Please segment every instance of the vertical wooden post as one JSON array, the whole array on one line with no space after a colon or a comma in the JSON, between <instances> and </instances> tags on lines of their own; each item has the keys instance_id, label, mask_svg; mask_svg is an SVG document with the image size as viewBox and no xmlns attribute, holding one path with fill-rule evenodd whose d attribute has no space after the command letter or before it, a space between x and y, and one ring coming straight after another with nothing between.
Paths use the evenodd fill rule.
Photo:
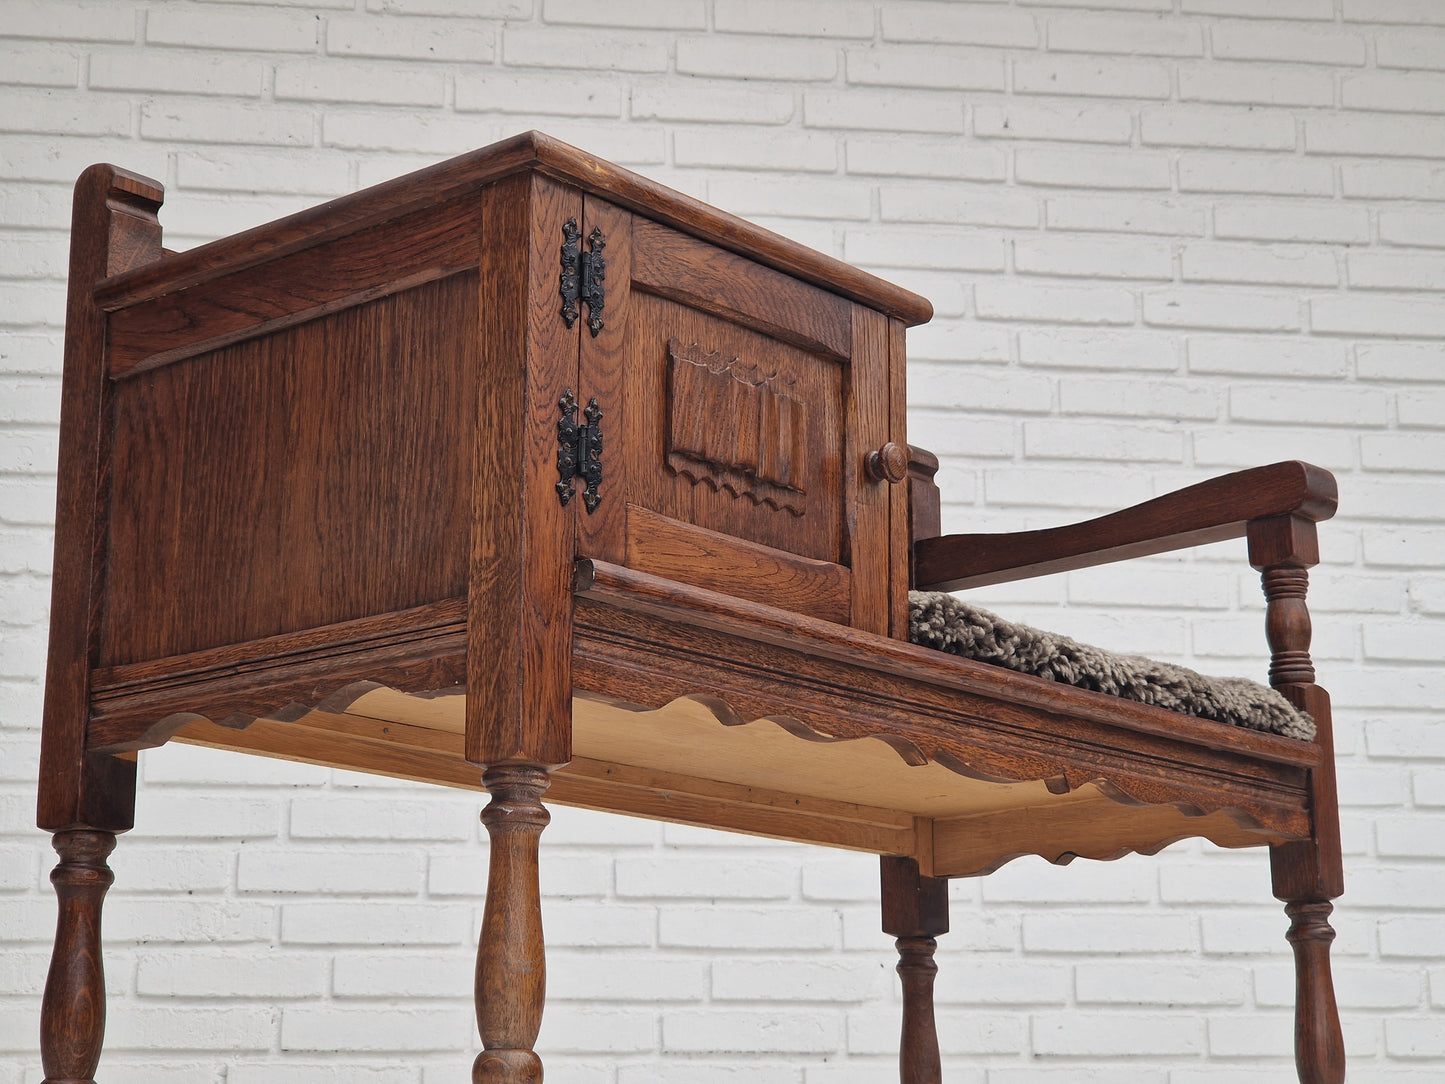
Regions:
<instances>
[{"instance_id":1,"label":"vertical wooden post","mask_svg":"<svg viewBox=\"0 0 1445 1084\"><path fill-rule=\"evenodd\" d=\"M567 389L578 390L579 328L568 329L559 312L558 271L563 222L582 215L582 193L537 174L525 172L482 188L483 214L479 348L484 379L479 380L474 472L471 572L469 590L466 757L474 765L526 764L563 765L571 759L572 574L576 550L574 522L581 499L562 505L557 489L559 400Z\"/></svg>"},{"instance_id":2,"label":"vertical wooden post","mask_svg":"<svg viewBox=\"0 0 1445 1084\"><path fill-rule=\"evenodd\" d=\"M105 860L116 844L113 832L73 830L55 833L52 843L61 858L50 878L56 889L59 907L55 945L42 1003L41 1052L46 1084L92 1084L101 1053L106 1011L101 944L101 908L103 899L114 878Z\"/></svg>"},{"instance_id":3,"label":"vertical wooden post","mask_svg":"<svg viewBox=\"0 0 1445 1084\"><path fill-rule=\"evenodd\" d=\"M540 905L538 838L550 819L541 799L549 784L547 769L526 763L489 767L482 779L492 798L481 815L490 839L489 880L475 976L477 1018L484 1049L473 1064L472 1084L540 1084L543 1078L542 1062L532 1049L540 1029L545 995L545 956Z\"/></svg>"},{"instance_id":4,"label":"vertical wooden post","mask_svg":"<svg viewBox=\"0 0 1445 1084\"><path fill-rule=\"evenodd\" d=\"M1274 895L1284 901L1291 924L1287 935L1294 952L1296 968L1296 1066L1301 1084L1343 1084L1346 1060L1330 966L1329 947L1335 935L1328 921L1334 899L1344 893L1330 702L1327 692L1314 683L1315 674L1309 652L1312 629L1307 606L1308 568L1319 562L1315 522L1289 515L1253 521L1247 527L1250 563L1262 573L1262 587L1267 600L1266 633L1271 652L1270 683L1315 720L1323 760L1311 775L1311 839L1278 844L1270 848Z\"/></svg>"},{"instance_id":5,"label":"vertical wooden post","mask_svg":"<svg viewBox=\"0 0 1445 1084\"><path fill-rule=\"evenodd\" d=\"M1287 936L1293 948L1296 966L1296 1059L1298 1076L1302 1084L1340 1084L1344 1081L1346 1059L1333 986L1329 951L1336 934L1328 920L1333 905L1327 900L1290 901L1284 909L1292 921Z\"/></svg>"},{"instance_id":6,"label":"vertical wooden post","mask_svg":"<svg viewBox=\"0 0 1445 1084\"><path fill-rule=\"evenodd\" d=\"M882 908L882 929L895 937L900 959L897 969L903 988L903 1009L899 1064L901 1084L941 1084L941 1066L933 1002L936 937L948 931L947 879L922 876L915 858L885 856L881 857Z\"/></svg>"},{"instance_id":7,"label":"vertical wooden post","mask_svg":"<svg viewBox=\"0 0 1445 1084\"><path fill-rule=\"evenodd\" d=\"M915 543L922 539L938 537L941 533L941 498L939 489L934 479L939 468L939 461L934 454L925 449L909 445L909 528L910 540Z\"/></svg>"},{"instance_id":8,"label":"vertical wooden post","mask_svg":"<svg viewBox=\"0 0 1445 1084\"><path fill-rule=\"evenodd\" d=\"M111 382L107 374L106 316L93 299L94 287L102 278L143 265L162 256L161 231L157 216L164 194L158 183L112 166L98 165L87 168L76 183L73 202L60 429L57 509L37 824L52 832L81 827L126 831L132 823L135 763L110 757L86 757L85 738L90 706L90 669L96 649L96 621L104 572L104 509L109 499Z\"/></svg>"},{"instance_id":9,"label":"vertical wooden post","mask_svg":"<svg viewBox=\"0 0 1445 1084\"><path fill-rule=\"evenodd\" d=\"M539 1030L545 993L545 966L538 874L538 842L549 817L540 799L548 787L550 770L571 760L573 577L579 500L563 503L558 492L558 424L563 393L579 390L580 327L568 328L560 313L559 264L564 222L583 217L582 191L529 170L482 187L480 362L486 377L478 382L469 599L465 754L468 761L484 767L483 781L492 798L482 815L491 840L489 882L476 970L477 1019L484 1049L473 1064L473 1084L535 1084L543 1079L542 1063L533 1050Z\"/></svg>"},{"instance_id":10,"label":"vertical wooden post","mask_svg":"<svg viewBox=\"0 0 1445 1084\"><path fill-rule=\"evenodd\" d=\"M105 861L115 846L115 836L133 827L136 761L87 753L86 740L90 706L90 679L104 566L102 510L109 498L110 381L107 374L106 319L93 297L96 282L161 257L161 229L156 216L164 195L159 183L106 164L86 169L75 185L72 216L50 628L37 809L37 825L51 832L60 861L52 874L59 905L57 932L42 1008L41 1057L49 1084L80 1084L91 1081L101 1053L105 1007L100 931L102 898L114 878Z\"/></svg>"}]
</instances>

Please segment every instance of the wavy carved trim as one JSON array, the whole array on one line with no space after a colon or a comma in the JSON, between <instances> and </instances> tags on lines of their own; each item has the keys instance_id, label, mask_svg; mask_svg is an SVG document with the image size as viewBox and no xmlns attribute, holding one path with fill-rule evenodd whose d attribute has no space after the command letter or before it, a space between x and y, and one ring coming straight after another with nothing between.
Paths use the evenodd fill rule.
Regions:
<instances>
[{"instance_id":1,"label":"wavy carved trim","mask_svg":"<svg viewBox=\"0 0 1445 1084\"><path fill-rule=\"evenodd\" d=\"M787 817L794 814L871 824L884 818L869 809L899 812L846 785L849 771L878 772L880 756L894 760L895 787L912 785L912 770L933 768L921 785L937 785L939 771L970 780L974 803L988 808L932 818L940 876L988 873L1015 858L1033 854L1060 865L1079 857L1106 861L1132 852L1151 854L1178 840L1202 835L1225 847L1258 845L1279 839L1279 831L1265 828L1246 810L1230 807L1205 811L1193 802L1148 803L1108 779L1097 778L1062 787L1061 780L1014 779L979 770L945 752L927 753L915 742L889 734L837 738L786 714L746 718L719 697L702 694L680 697L656 709L608 705L612 712L630 715L651 744L658 745L659 732L704 721L722 732L750 731L747 739L727 738L743 753L769 735L820 748L804 757L815 766L809 778L792 779L796 793L774 780L709 771L715 764L695 741L682 743L688 757L697 758L707 775L690 779L667 760L641 764L609 760L618 751L588 747L586 719L590 705L586 697L573 704L578 716L579 759L602 766L618 762L634 772L633 790L648 789L637 777L675 796L695 786L708 790L730 785L738 792L718 828L747 822L742 806L768 806L777 825L770 833L788 839ZM291 702L263 715L265 723L292 724L299 743L314 749L318 734L375 748L387 742L372 733L349 733L327 714L343 715L374 691L393 693L386 702L462 699L459 693L403 694L375 682L355 682L330 694L311 708ZM148 736L163 741L200 719L223 729L244 730L259 720L238 714L214 722L194 713L176 713L157 722ZM369 713L356 717L397 743L419 728L409 712L388 712L389 722ZM472 770L461 761L459 742L462 711L458 703L456 725L421 724L420 729L435 731L462 779ZM649 810L606 798L578 803L647 814ZM815 793L810 781L827 776L838 790L831 794ZM405 752L436 756L438 745L422 749L413 739ZM333 756L309 757L345 766L344 752ZM395 774L416 777L398 757ZM903 814L928 817L932 810L904 810ZM608 768L605 776L615 784L618 772ZM963 851L955 844L960 838L970 843ZM213 733L204 744L219 744ZM696 824L709 821L679 816Z\"/></svg>"},{"instance_id":2,"label":"wavy carved trim","mask_svg":"<svg viewBox=\"0 0 1445 1084\"><path fill-rule=\"evenodd\" d=\"M1012 859L1030 853L1062 865L1078 856L1106 861L1133 852L1152 854L1176 841L1201 835L1224 847L1256 846L1280 840L1287 833L1263 825L1249 809L1229 805L1207 809L1190 800L1149 802L1124 785L1101 776L1074 781L1013 778L977 768L954 755L890 733L840 738L783 713L748 719L722 698L703 694L680 697L657 709L633 709L611 704L608 725L616 729L618 713L631 713L641 731L657 725L644 750L622 749L630 761L670 773L685 757L696 771L734 783L834 800L845 797L868 808L895 809L922 818L920 831L933 833L932 845L921 853L936 853L935 875L971 875L992 871ZM703 728L720 724L720 731L750 731L750 740L736 741L735 763L763 765L762 769L741 772L722 764L721 742L709 741ZM588 727L578 712L578 751L585 747ZM919 797L939 791L951 792L952 800L926 800ZM783 747L784 742L815 747L795 754ZM605 757L620 750L587 749L587 756Z\"/></svg>"},{"instance_id":3,"label":"wavy carved trim","mask_svg":"<svg viewBox=\"0 0 1445 1084\"><path fill-rule=\"evenodd\" d=\"M972 762L939 744L881 729L867 735L839 736L784 711L750 716L721 696L699 693L676 697L656 709L581 696L573 702L579 760L603 768L557 796L576 804L793 838L894 850L906 837L878 825L880 811L922 817L933 826L936 876L987 873L1028 853L1062 865L1076 857L1106 860L1131 852L1152 853L1180 839L1201 835L1227 848L1263 844L1309 829L1306 824L1264 826L1251 811L1235 805L1206 809L1194 800L1148 801L1127 782L1062 772L1031 779L1026 772L1004 773ZM230 740L217 731L237 731L234 747L454 784L476 773L462 757L463 695L457 688L408 693L372 679L347 682L309 704L287 698L255 712L238 711L213 719L198 711L174 711L155 720L134 744L138 747L163 743L196 722L213 724L186 738L225 748ZM964 782L962 809L916 802L889 804L888 787L952 791L940 773ZM616 726L618 716L636 725L633 741L641 747L673 751L660 759L629 754L624 742L596 748L591 732ZM711 801L710 812L688 815L678 799L695 787ZM855 826L836 837L815 827L819 820ZM748 762L781 765L789 774L748 769ZM718 743L695 740L705 728L726 736ZM722 803L713 794L719 786L732 787L737 794ZM872 788L856 786L859 773L887 784ZM257 721L264 722L265 736L242 737ZM735 759L741 771L718 770L720 761ZM365 700L381 692L384 712ZM451 721L437 721L439 707L450 709ZM626 784L609 763L633 774ZM785 746L796 743L801 756L790 756Z\"/></svg>"},{"instance_id":4,"label":"wavy carved trim","mask_svg":"<svg viewBox=\"0 0 1445 1084\"><path fill-rule=\"evenodd\" d=\"M798 779L735 778L730 786L779 794L812 792L811 801L859 801L859 796L820 767L828 750L870 750L880 770L913 781L941 773L982 786L1033 784L1028 810L1064 809L1085 790L1099 798L1091 819L1109 812L1155 825L1140 834L1127 824L1098 839L1057 845L1067 825L1055 827L1024 848L1001 841L999 851L947 869L949 873L979 872L1015 853L1039 853L1056 862L1073 853L1103 859L1128 850L1148 851L1188 835L1204 835L1230 847L1304 837L1309 831L1304 771L1255 753L1201 747L1188 720L1180 720L1179 736L1132 734L1114 726L947 687L939 675L891 673L866 653L834 659L792 636L783 645L744 641L695 624L685 628L585 599L578 610L573 660L576 687L587 702L599 702L645 726L667 727L669 714L687 713L721 733L771 731L800 746ZM346 714L379 691L416 707L460 701L467 635L455 601L386 621L366 621L107 672L94 701L89 748L112 753L159 744L202 719L208 724L207 744L245 748L449 783L475 772L462 757L459 723L387 725L384 720ZM582 804L672 818L664 792L712 785L714 766L694 756L654 789L652 803L619 804L611 779L595 781ZM991 804L951 811L915 810L904 800L891 806L942 822L990 814ZM688 822L730 827L726 801L711 799ZM840 842L818 833L789 836L786 828L752 826L743 830L823 842ZM721 745L719 761L746 760L750 742ZM641 764L641 760L578 750L593 763ZM256 719L267 720L265 740L240 736ZM989 832L1005 836L1012 812L995 822ZM809 770L824 778L817 787L802 778ZM364 758L349 762L350 750L365 746ZM1169 809L1163 822L1149 812Z\"/></svg>"},{"instance_id":5,"label":"wavy carved trim","mask_svg":"<svg viewBox=\"0 0 1445 1084\"><path fill-rule=\"evenodd\" d=\"M466 600L452 599L399 612L345 622L174 657L94 671L87 748L93 752L118 753L162 744L189 722L200 718L227 727L241 727L257 717L293 721L312 709L343 710L351 699L381 685L409 692L462 687L465 681L466 637Z\"/></svg>"},{"instance_id":6,"label":"wavy carved trim","mask_svg":"<svg viewBox=\"0 0 1445 1084\"><path fill-rule=\"evenodd\" d=\"M1183 801L1164 803L1150 802L1129 789L1102 776L1069 778L1069 772L1039 776L1026 773L1012 774L977 767L946 749L895 733L885 732L854 736L838 736L830 734L788 714L766 714L750 718L741 714L720 697L704 694L689 694L675 698L659 708L627 708L640 715L663 715L678 705L692 703L705 708L724 727L745 727L768 723L797 739L818 745L837 746L858 742L876 741L891 750L906 767L919 767L935 764L956 775L975 782L1009 786L1039 782L1052 795L1063 796L1090 786L1116 804L1134 807L1153 807L1165 803L1188 817L1202 817L1214 812L1229 812L1241 827L1261 828L1259 820L1240 808L1232 811L1221 808L1205 810L1198 803Z\"/></svg>"}]
</instances>

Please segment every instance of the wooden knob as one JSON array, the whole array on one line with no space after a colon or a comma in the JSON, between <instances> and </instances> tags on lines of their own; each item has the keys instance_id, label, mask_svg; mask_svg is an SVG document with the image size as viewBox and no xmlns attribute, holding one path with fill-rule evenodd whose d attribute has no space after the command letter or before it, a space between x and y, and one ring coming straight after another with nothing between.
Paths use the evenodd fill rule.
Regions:
<instances>
[{"instance_id":1,"label":"wooden knob","mask_svg":"<svg viewBox=\"0 0 1445 1084\"><path fill-rule=\"evenodd\" d=\"M866 462L866 470L869 477L876 481L885 481L895 484L903 482L907 478L908 468L908 454L905 446L890 441L880 449L869 453Z\"/></svg>"}]
</instances>

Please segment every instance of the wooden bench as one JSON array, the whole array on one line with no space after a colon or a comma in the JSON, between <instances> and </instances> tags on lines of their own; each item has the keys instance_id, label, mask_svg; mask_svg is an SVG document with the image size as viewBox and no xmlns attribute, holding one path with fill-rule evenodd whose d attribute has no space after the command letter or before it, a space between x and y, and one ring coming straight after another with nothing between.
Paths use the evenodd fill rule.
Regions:
<instances>
[{"instance_id":1,"label":"wooden bench","mask_svg":"<svg viewBox=\"0 0 1445 1084\"><path fill-rule=\"evenodd\" d=\"M545 998L537 847L551 801L871 852L882 855L883 927L898 939L905 996L901 1079L910 1084L940 1079L931 1003L934 938L947 928L945 879L985 873L1017 855L1110 857L1200 835L1226 847L1270 846L1275 894L1287 903L1299 975L1298 1060L1303 1081L1338 1083L1344 1061L1328 966L1330 900L1342 891L1329 705L1310 668L1305 568L1316 562L1315 523L1334 511L1333 479L1298 463L1245 472L1079 527L1019 536L940 536L933 458L906 443L904 330L932 315L924 299L540 135L531 133L186 253L162 248L159 184L107 165L87 169L76 188L66 340L56 557L38 823L55 834L60 921L43 1011L42 1057L51 1084L93 1079L105 1024L99 921L116 834L132 828L137 750L176 740L490 792L491 869L477 970L478 1083L541 1080L535 1043ZM1243 535L1265 583L1273 683L1320 726L1316 742L1253 733L960 659L908 643L909 585L965 587Z\"/></svg>"}]
</instances>

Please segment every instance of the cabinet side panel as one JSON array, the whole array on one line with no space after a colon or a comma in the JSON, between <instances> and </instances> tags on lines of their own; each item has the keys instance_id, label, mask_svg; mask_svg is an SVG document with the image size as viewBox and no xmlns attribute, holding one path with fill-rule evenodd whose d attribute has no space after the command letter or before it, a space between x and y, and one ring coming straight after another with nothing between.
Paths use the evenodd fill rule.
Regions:
<instances>
[{"instance_id":1,"label":"cabinet side panel","mask_svg":"<svg viewBox=\"0 0 1445 1084\"><path fill-rule=\"evenodd\" d=\"M108 597L102 620L102 662L111 665L141 661L402 609L466 594L469 441L475 422L477 274L470 271L133 377L116 385L115 478L108 552Z\"/></svg>"}]
</instances>

